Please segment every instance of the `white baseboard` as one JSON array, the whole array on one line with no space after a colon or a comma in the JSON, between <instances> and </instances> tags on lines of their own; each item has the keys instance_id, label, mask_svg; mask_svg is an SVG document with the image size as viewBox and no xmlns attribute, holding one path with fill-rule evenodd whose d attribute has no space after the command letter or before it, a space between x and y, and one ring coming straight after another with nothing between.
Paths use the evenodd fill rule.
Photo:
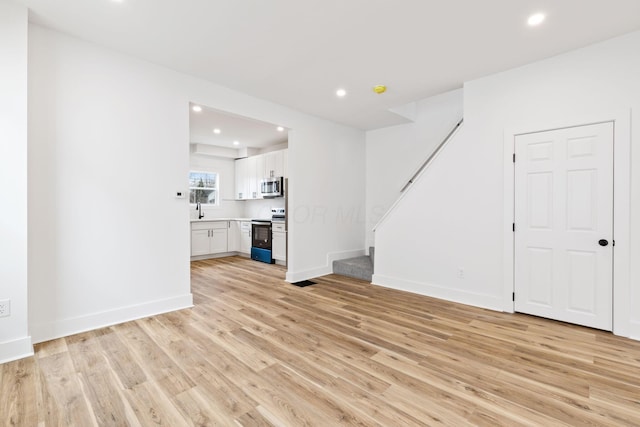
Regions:
<instances>
[{"instance_id":1,"label":"white baseboard","mask_svg":"<svg viewBox=\"0 0 640 427\"><path fill-rule=\"evenodd\" d=\"M33 343L37 343L92 330L151 316L191 307L193 306L193 298L191 293L184 295L150 302L87 315L78 317L36 324L32 324L31 331Z\"/></svg>"},{"instance_id":2,"label":"white baseboard","mask_svg":"<svg viewBox=\"0 0 640 427\"><path fill-rule=\"evenodd\" d=\"M328 266L332 267L333 261L338 260L344 259L353 258L365 255L365 249L359 249L357 250L353 250L336 252L332 252L327 254L327 258Z\"/></svg>"},{"instance_id":3,"label":"white baseboard","mask_svg":"<svg viewBox=\"0 0 640 427\"><path fill-rule=\"evenodd\" d=\"M290 283L295 283L301 281L310 279L330 274L332 273L332 268L327 266L311 269L298 272L287 272L286 275L285 280Z\"/></svg>"},{"instance_id":4,"label":"white baseboard","mask_svg":"<svg viewBox=\"0 0 640 427\"><path fill-rule=\"evenodd\" d=\"M224 252L226 253L211 254L196 256L192 256L190 257L190 261L195 261L211 259L221 258L233 256L239 256L250 257L250 254L248 254L237 252Z\"/></svg>"},{"instance_id":5,"label":"white baseboard","mask_svg":"<svg viewBox=\"0 0 640 427\"><path fill-rule=\"evenodd\" d=\"M484 308L497 311L503 311L503 302L501 296L497 297L448 288L432 284L410 281L386 276L378 274L373 274L372 284L385 287L409 292L463 304Z\"/></svg>"},{"instance_id":6,"label":"white baseboard","mask_svg":"<svg viewBox=\"0 0 640 427\"><path fill-rule=\"evenodd\" d=\"M34 352L31 337L27 336L16 340L0 343L0 364L28 357L33 356Z\"/></svg>"},{"instance_id":7,"label":"white baseboard","mask_svg":"<svg viewBox=\"0 0 640 427\"><path fill-rule=\"evenodd\" d=\"M629 323L629 333L627 337L634 340L639 341L640 341L640 322L638 321L632 321L630 322ZM614 329L614 333L616 332ZM625 336L627 335L623 335L621 336Z\"/></svg>"},{"instance_id":8,"label":"white baseboard","mask_svg":"<svg viewBox=\"0 0 640 427\"><path fill-rule=\"evenodd\" d=\"M365 249L356 249L358 250L353 250L333 252L327 253L327 263L326 265L302 271L296 272L287 271L285 280L290 283L293 283L326 275L333 273L333 266L332 268L333 261L338 260L352 258L365 255Z\"/></svg>"}]
</instances>

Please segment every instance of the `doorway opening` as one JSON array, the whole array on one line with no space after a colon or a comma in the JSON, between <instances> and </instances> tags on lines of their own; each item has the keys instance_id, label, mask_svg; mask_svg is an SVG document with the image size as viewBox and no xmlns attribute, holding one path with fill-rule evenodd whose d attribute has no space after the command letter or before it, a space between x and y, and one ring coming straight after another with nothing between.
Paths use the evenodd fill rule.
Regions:
<instances>
[{"instance_id":1,"label":"doorway opening","mask_svg":"<svg viewBox=\"0 0 640 427\"><path fill-rule=\"evenodd\" d=\"M190 256L192 261L213 258L240 256L251 260L252 246L252 220L274 221L279 223L273 229L273 263L286 266L287 247L286 210L288 194L288 162L289 130L280 124L268 123L233 114L191 102L189 106L190 130L189 143L190 177L195 177L195 181L189 183ZM278 178L283 185L276 194L265 182L273 182Z\"/></svg>"}]
</instances>

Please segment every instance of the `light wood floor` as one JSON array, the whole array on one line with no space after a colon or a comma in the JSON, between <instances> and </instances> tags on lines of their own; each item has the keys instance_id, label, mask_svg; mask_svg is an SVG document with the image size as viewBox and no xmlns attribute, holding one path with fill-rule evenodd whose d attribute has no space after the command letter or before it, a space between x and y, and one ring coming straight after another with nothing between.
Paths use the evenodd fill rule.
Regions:
<instances>
[{"instance_id":1,"label":"light wood floor","mask_svg":"<svg viewBox=\"0 0 640 427\"><path fill-rule=\"evenodd\" d=\"M192 426L296 426L317 425L404 426L437 425L640 426L640 343L603 332L522 315L498 313L372 286L364 282L331 275L318 279L316 285L300 289L284 282L284 269L237 257L191 263L195 308L148 318L37 345L35 357L0 365L0 424L4 426Z\"/></svg>"}]
</instances>

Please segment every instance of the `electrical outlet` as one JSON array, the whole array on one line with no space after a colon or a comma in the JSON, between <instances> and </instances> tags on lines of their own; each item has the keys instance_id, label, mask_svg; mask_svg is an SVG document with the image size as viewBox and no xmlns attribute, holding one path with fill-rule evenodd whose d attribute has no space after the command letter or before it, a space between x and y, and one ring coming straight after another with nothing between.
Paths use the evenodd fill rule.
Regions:
<instances>
[{"instance_id":1,"label":"electrical outlet","mask_svg":"<svg viewBox=\"0 0 640 427\"><path fill-rule=\"evenodd\" d=\"M6 317L10 316L10 300L0 300L0 317Z\"/></svg>"},{"instance_id":2,"label":"electrical outlet","mask_svg":"<svg viewBox=\"0 0 640 427\"><path fill-rule=\"evenodd\" d=\"M463 268L458 268L457 277L460 279L464 279L465 277L465 272Z\"/></svg>"}]
</instances>

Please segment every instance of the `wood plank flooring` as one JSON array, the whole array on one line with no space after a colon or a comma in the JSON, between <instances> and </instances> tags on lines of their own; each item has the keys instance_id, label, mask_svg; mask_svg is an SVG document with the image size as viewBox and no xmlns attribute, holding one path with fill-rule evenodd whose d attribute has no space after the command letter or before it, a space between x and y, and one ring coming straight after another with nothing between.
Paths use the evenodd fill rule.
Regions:
<instances>
[{"instance_id":1,"label":"wood plank flooring","mask_svg":"<svg viewBox=\"0 0 640 427\"><path fill-rule=\"evenodd\" d=\"M196 307L39 344L34 357L0 365L0 426L327 426L345 425L370 426L476 425L485 426L640 426L640 342L619 338L608 333L527 316L498 313L370 285L364 282L332 275L317 279L318 284L300 289L283 281L285 269L238 257L192 262L192 287Z\"/></svg>"}]
</instances>

